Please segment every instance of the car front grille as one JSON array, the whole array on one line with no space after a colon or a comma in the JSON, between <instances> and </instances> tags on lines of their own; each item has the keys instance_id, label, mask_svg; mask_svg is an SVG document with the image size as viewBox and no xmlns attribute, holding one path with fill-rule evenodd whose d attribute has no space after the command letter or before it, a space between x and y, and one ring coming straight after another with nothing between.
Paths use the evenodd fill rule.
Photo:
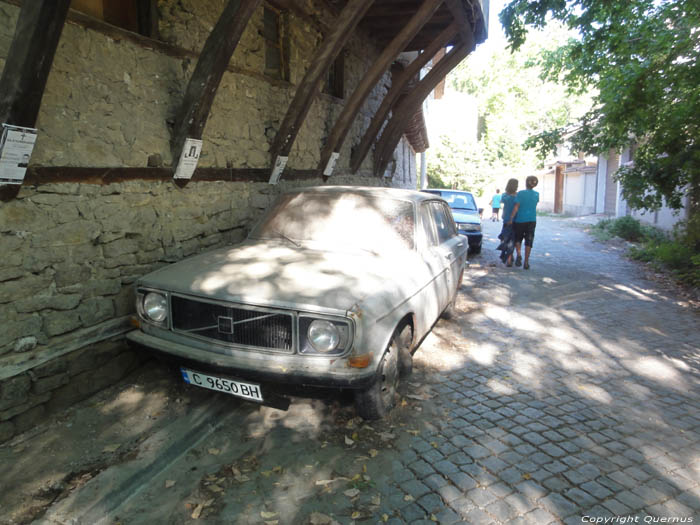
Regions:
<instances>
[{"instance_id":1,"label":"car front grille","mask_svg":"<svg viewBox=\"0 0 700 525\"><path fill-rule=\"evenodd\" d=\"M208 339L229 344L289 352L293 351L293 318L291 314L262 308L254 308L241 305L230 305L203 301L175 295L171 295L172 325L174 331L195 337Z\"/></svg>"}]
</instances>

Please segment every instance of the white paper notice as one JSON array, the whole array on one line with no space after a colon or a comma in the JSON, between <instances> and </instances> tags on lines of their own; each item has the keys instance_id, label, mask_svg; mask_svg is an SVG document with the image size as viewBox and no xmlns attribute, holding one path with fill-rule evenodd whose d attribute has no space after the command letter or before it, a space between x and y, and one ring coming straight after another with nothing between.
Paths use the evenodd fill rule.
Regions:
<instances>
[{"instance_id":1,"label":"white paper notice","mask_svg":"<svg viewBox=\"0 0 700 525\"><path fill-rule=\"evenodd\" d=\"M177 179L191 179L192 176L196 168L203 144L202 140L190 138L186 138L174 176Z\"/></svg>"},{"instance_id":2,"label":"white paper notice","mask_svg":"<svg viewBox=\"0 0 700 525\"><path fill-rule=\"evenodd\" d=\"M268 184L277 184L286 166L288 160L288 156L278 156L275 161L275 164Z\"/></svg>"},{"instance_id":3,"label":"white paper notice","mask_svg":"<svg viewBox=\"0 0 700 525\"><path fill-rule=\"evenodd\" d=\"M0 184L22 184L31 155L36 141L37 131L35 128L27 128L3 124L2 136L0 140Z\"/></svg>"},{"instance_id":4,"label":"white paper notice","mask_svg":"<svg viewBox=\"0 0 700 525\"><path fill-rule=\"evenodd\" d=\"M335 166L340 154L339 152L333 152L330 157L325 169L323 173L324 176L331 176L335 167Z\"/></svg>"}]
</instances>

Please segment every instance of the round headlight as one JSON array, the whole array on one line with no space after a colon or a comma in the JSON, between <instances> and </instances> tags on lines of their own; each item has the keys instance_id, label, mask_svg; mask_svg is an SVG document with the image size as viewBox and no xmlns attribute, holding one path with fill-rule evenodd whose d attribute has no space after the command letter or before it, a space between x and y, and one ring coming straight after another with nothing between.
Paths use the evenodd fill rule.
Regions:
<instances>
[{"instance_id":1,"label":"round headlight","mask_svg":"<svg viewBox=\"0 0 700 525\"><path fill-rule=\"evenodd\" d=\"M330 352L337 348L340 341L340 333L336 326L331 322L323 320L314 320L310 325L308 331L308 337L309 341L316 350L320 352Z\"/></svg>"},{"instance_id":2,"label":"round headlight","mask_svg":"<svg viewBox=\"0 0 700 525\"><path fill-rule=\"evenodd\" d=\"M159 323L164 321L167 316L167 300L162 294L150 292L145 295L143 302L143 309L146 316L151 320Z\"/></svg>"}]
</instances>

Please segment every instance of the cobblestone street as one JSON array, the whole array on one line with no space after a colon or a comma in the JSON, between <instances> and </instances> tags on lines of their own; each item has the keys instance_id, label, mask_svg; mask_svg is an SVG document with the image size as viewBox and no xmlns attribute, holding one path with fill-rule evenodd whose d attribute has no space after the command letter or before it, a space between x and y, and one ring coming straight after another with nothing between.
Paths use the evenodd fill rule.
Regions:
<instances>
[{"instance_id":1,"label":"cobblestone street","mask_svg":"<svg viewBox=\"0 0 700 525\"><path fill-rule=\"evenodd\" d=\"M488 238L482 261L465 293L466 302L457 335L446 322L437 327L433 351L443 344L452 345L455 364L442 370L435 388L445 419L440 422L438 435L444 438L436 450L445 456L431 466L461 490L453 491L450 484L436 488L448 505L441 517L446 521L464 519L469 522L581 523L584 517L638 516L639 521L657 522L654 517L698 519L700 510L700 398L698 389L700 348L698 315L681 307L641 277L638 266L621 257L620 249L596 243L580 229L561 219L539 218L530 271L520 268L488 267L496 258L493 248L499 224L485 222ZM423 483L444 483L437 477L427 477ZM468 477L463 485L454 482Z\"/></svg>"},{"instance_id":2,"label":"cobblestone street","mask_svg":"<svg viewBox=\"0 0 700 525\"><path fill-rule=\"evenodd\" d=\"M349 399L341 396L330 400L295 398L288 412L278 412L183 386L171 372L155 366L105 394L95 406L78 407L71 418L91 409L105 421L83 439L100 438L99 452L119 434L124 441L119 459L91 473L83 484L73 485L48 505L40 523L360 523L581 523L586 522L631 523L697 523L700 518L700 346L698 315L644 278L638 266L625 259L617 246L598 244L573 220L539 218L530 270L497 266L496 237L501 224L486 222L483 254L473 259L458 301L461 313L454 321L440 321L416 353L413 376L402 387L402 402L386 420L369 424L356 418ZM21 466L60 455L61 433L73 422L61 421L25 441L22 459L6 459L12 450L0 452L21 491ZM152 413L161 426L147 431L130 422ZM162 395L162 407L145 410L143 404L128 405L128 398L155 399Z\"/></svg>"}]
</instances>

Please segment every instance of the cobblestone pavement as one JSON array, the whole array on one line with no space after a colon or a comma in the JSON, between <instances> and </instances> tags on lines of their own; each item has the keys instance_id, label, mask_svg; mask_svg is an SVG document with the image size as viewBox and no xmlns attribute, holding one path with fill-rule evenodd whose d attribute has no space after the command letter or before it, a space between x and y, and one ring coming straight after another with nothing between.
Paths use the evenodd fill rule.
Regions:
<instances>
[{"instance_id":1,"label":"cobblestone pavement","mask_svg":"<svg viewBox=\"0 0 700 525\"><path fill-rule=\"evenodd\" d=\"M149 435L134 426L121 430L126 443L119 461L96 470L51 502L40 523L69 523L293 523L578 523L617 518L606 523L697 523L700 519L700 344L698 316L642 277L637 265L623 258L618 247L596 243L570 220L540 218L529 271L496 265L495 238L500 224L486 222L483 254L474 258L458 304L462 312L454 321L440 321L416 353L413 376L402 387L402 402L386 420L369 424L356 418L348 398L320 399L295 398L289 412L261 408L184 386L173 377L168 398L158 410L169 424ZM141 376L99 404L103 417L114 419L109 407L117 407L122 418L131 410L123 399L153 397ZM93 435L109 440L105 427ZM59 442L60 424L50 434ZM177 398L181 410L168 412Z\"/></svg>"}]
</instances>

